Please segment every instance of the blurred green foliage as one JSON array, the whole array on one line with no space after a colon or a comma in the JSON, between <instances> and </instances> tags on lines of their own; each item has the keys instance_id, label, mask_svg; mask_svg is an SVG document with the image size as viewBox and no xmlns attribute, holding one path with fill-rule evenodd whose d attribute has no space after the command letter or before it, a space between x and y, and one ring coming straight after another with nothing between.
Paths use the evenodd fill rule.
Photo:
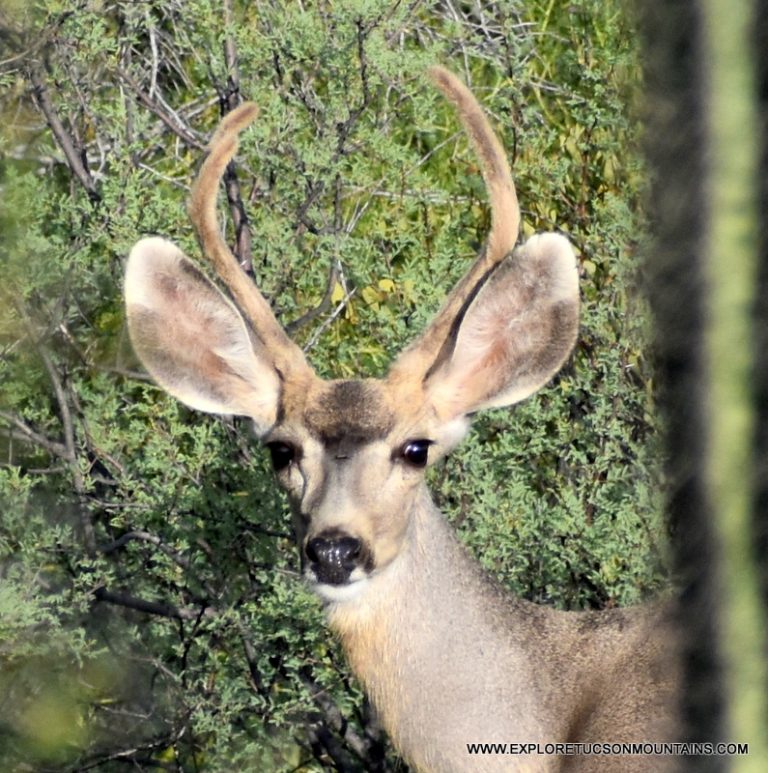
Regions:
<instances>
[{"instance_id":1,"label":"blurred green foliage","mask_svg":"<svg viewBox=\"0 0 768 773\"><path fill-rule=\"evenodd\" d=\"M479 416L469 440L431 476L437 500L486 569L527 598L572 608L633 604L663 585L652 377L646 357L646 311L636 291L643 177L633 105L640 76L631 18L618 0L560 2L278 2L39 0L2 6L0 28L8 52L0 63L4 124L0 130L0 386L0 766L4 770L123 770L236 770L403 769L390 753L322 620L319 604L300 584L287 510L245 421L198 415L177 404L143 376L126 340L120 288L124 257L141 234L160 233L198 254L184 204L204 146L227 100L241 96L259 103L262 117L244 136L237 171L250 222L253 272L284 323L300 320L295 335L322 376L377 375L429 318L481 245L490 220L482 180L451 110L422 77L430 63L441 62L464 76L492 117L512 160L524 218L524 231L562 229L578 248L584 318L577 352L556 381L520 407Z\"/></svg>"}]
</instances>

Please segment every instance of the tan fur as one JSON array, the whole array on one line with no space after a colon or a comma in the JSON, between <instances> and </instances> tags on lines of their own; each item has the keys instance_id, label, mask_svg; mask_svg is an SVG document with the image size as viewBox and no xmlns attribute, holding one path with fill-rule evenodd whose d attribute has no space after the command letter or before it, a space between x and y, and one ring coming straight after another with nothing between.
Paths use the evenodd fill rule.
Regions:
<instances>
[{"instance_id":1,"label":"tan fur","mask_svg":"<svg viewBox=\"0 0 768 773\"><path fill-rule=\"evenodd\" d=\"M578 292L574 253L563 236L543 233L514 250L519 221L516 195L504 152L472 94L451 73L435 67L431 77L454 104L478 154L490 194L493 224L487 245L424 334L400 356L385 379L321 381L307 365L300 350L287 339L258 290L248 284L217 229L215 206L217 183L237 147L236 134L255 117L255 106L245 105L223 120L193 191L190 210L204 249L248 320L171 244L157 237L140 241L129 256L125 287L129 330L137 352L157 381L178 398L202 410L240 413L253 417L257 433L275 452L278 479L289 494L305 578L325 601L330 627L338 634L352 668L371 697L394 744L414 769L422 771L659 771L669 769L669 759L649 757L555 756L536 754L470 756L467 743L557 743L674 741L678 666L670 609L662 606L598 613L564 613L522 601L497 588L467 555L432 504L424 479L424 467L437 461L460 441L475 410L524 400L556 373L573 348L578 328Z\"/></svg>"},{"instance_id":2,"label":"tan fur","mask_svg":"<svg viewBox=\"0 0 768 773\"><path fill-rule=\"evenodd\" d=\"M202 165L198 177L190 195L189 212L205 254L209 257L218 275L229 289L238 305L252 324L253 329L271 351L276 366L280 372L295 374L308 369L303 354L297 345L292 342L275 319L268 304L255 285L243 271L221 235L216 215L216 194L220 180L238 148L238 134L252 123L259 114L256 104L246 102L229 113L222 121L211 141L209 153Z\"/></svg>"},{"instance_id":3,"label":"tan fur","mask_svg":"<svg viewBox=\"0 0 768 773\"><path fill-rule=\"evenodd\" d=\"M415 553L396 570L403 574L369 590L363 600L329 606L329 622L340 636L350 663L383 717L387 730L410 763L420 770L570 770L667 771L669 760L641 757L535 757L529 760L507 757L470 757L466 752L466 741L566 743L668 740L675 738L673 713L677 676L671 611L663 606L595 613L568 613L530 604L507 595L488 581L465 554L430 503L424 502L415 519L419 527L404 549Z\"/></svg>"}]
</instances>

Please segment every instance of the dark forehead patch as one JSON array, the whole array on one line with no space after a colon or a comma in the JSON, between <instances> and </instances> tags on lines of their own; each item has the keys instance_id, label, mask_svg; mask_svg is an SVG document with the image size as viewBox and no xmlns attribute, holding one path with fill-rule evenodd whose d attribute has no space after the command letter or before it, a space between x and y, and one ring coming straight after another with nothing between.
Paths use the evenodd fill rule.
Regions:
<instances>
[{"instance_id":1,"label":"dark forehead patch","mask_svg":"<svg viewBox=\"0 0 768 773\"><path fill-rule=\"evenodd\" d=\"M394 418L382 395L381 387L374 381L351 381L331 382L306 410L304 418L308 429L314 435L326 443L347 439L363 442L384 438L394 426Z\"/></svg>"}]
</instances>

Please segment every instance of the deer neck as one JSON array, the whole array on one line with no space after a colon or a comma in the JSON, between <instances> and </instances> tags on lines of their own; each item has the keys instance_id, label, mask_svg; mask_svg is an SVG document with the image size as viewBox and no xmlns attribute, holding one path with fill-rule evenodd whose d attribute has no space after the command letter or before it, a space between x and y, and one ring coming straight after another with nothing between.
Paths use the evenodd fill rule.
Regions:
<instances>
[{"instance_id":1,"label":"deer neck","mask_svg":"<svg viewBox=\"0 0 768 773\"><path fill-rule=\"evenodd\" d=\"M328 606L329 625L340 637L352 669L364 685L391 737L409 762L419 769L451 769L441 761L453 743L452 756L466 755L465 743L494 737L494 733L516 732L518 738L539 739L545 718L534 697L542 686L547 670L540 653L526 643L525 636L535 626L546 638L550 611L509 596L490 583L457 540L423 488L415 501L406 545L396 560L380 575L372 579L364 595Z\"/></svg>"}]
</instances>

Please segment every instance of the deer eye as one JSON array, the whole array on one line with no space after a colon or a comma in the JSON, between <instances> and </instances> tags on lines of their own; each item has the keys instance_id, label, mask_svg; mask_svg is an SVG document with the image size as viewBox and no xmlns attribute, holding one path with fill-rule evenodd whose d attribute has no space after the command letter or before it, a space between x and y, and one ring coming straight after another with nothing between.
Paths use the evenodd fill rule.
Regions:
<instances>
[{"instance_id":1,"label":"deer eye","mask_svg":"<svg viewBox=\"0 0 768 773\"><path fill-rule=\"evenodd\" d=\"M415 467L422 468L426 466L428 459L428 450L433 441L425 439L408 440L401 449L401 457L409 464Z\"/></svg>"},{"instance_id":2,"label":"deer eye","mask_svg":"<svg viewBox=\"0 0 768 773\"><path fill-rule=\"evenodd\" d=\"M283 442L275 441L267 444L271 457L273 468L276 472L280 472L289 466L296 456L296 452L295 448Z\"/></svg>"}]
</instances>

